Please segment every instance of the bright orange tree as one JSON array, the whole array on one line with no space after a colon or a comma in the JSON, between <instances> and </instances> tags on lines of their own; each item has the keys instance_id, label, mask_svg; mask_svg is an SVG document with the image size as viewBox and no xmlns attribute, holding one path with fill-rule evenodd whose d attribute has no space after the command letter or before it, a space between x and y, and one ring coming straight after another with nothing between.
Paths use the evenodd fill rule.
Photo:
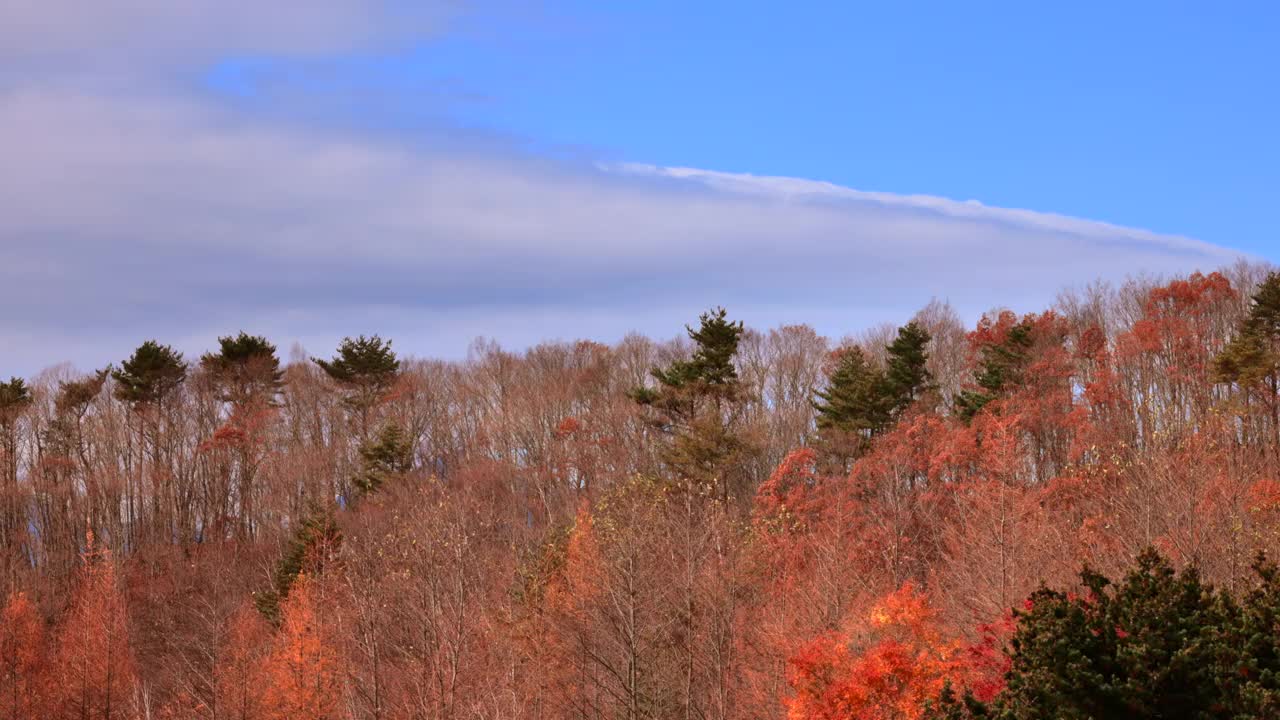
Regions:
<instances>
[{"instance_id":1,"label":"bright orange tree","mask_svg":"<svg viewBox=\"0 0 1280 720\"><path fill-rule=\"evenodd\" d=\"M991 673L998 671L984 645L967 648L963 642L945 637L925 596L909 583L882 599L851 633L829 633L809 643L790 659L788 677L792 693L784 699L790 720L913 720L923 717L927 703L937 698L948 680L967 686L971 680L978 681L985 692L990 693Z\"/></svg>"},{"instance_id":2,"label":"bright orange tree","mask_svg":"<svg viewBox=\"0 0 1280 720\"><path fill-rule=\"evenodd\" d=\"M117 582L114 562L109 551L96 546L93 536L89 533L83 564L69 609L58 634L53 693L58 717L104 720L131 717L136 686L135 662L131 648L125 603Z\"/></svg>"},{"instance_id":3,"label":"bright orange tree","mask_svg":"<svg viewBox=\"0 0 1280 720\"><path fill-rule=\"evenodd\" d=\"M37 609L25 593L17 592L12 595L0 614L0 720L11 720L39 716L41 708L42 673L46 670L45 663L44 628Z\"/></svg>"},{"instance_id":4,"label":"bright orange tree","mask_svg":"<svg viewBox=\"0 0 1280 720\"><path fill-rule=\"evenodd\" d=\"M298 576L282 609L283 621L266 665L267 686L265 694L266 717L276 720L303 718L310 720L327 720L338 717L341 696L340 687L340 659L329 632L321 620L315 581L303 574Z\"/></svg>"}]
</instances>

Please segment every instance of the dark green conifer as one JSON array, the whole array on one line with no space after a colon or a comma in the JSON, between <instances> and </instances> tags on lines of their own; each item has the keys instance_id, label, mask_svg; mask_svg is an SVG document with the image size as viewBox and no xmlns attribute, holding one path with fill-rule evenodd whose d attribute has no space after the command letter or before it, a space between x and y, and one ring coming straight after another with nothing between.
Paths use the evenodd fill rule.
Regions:
<instances>
[{"instance_id":1,"label":"dark green conifer","mask_svg":"<svg viewBox=\"0 0 1280 720\"><path fill-rule=\"evenodd\" d=\"M220 399L238 407L254 402L274 403L283 385L283 374L275 346L264 337L241 332L234 336L218 337L219 349L217 353L207 353L201 357L201 365L216 385Z\"/></svg>"},{"instance_id":2,"label":"dark green conifer","mask_svg":"<svg viewBox=\"0 0 1280 720\"><path fill-rule=\"evenodd\" d=\"M359 449L361 467L353 483L362 494L369 494L375 492L392 477L406 473L412 469L413 457L413 441L397 422L387 422L382 427L376 438L372 438L362 443Z\"/></svg>"},{"instance_id":3,"label":"dark green conifer","mask_svg":"<svg viewBox=\"0 0 1280 720\"><path fill-rule=\"evenodd\" d=\"M3 486L0 486L0 548L15 550L17 546L13 539L14 535L20 532L24 524L18 500L18 421L24 410L32 404L33 400L30 389L22 378L13 377L7 382L0 383L0 458L4 464Z\"/></svg>"},{"instance_id":4,"label":"dark green conifer","mask_svg":"<svg viewBox=\"0 0 1280 720\"><path fill-rule=\"evenodd\" d=\"M701 314L699 328L685 327L695 347L690 359L675 361L665 368L654 368L650 373L657 382L656 387L635 388L631 393L633 400L654 409L653 424L673 436L664 459L682 484L704 494L717 493L726 503L733 493L738 462L749 449L734 428L745 395L733 363L744 329L742 322L729 321L724 307Z\"/></svg>"},{"instance_id":5,"label":"dark green conifer","mask_svg":"<svg viewBox=\"0 0 1280 720\"><path fill-rule=\"evenodd\" d=\"M7 425L12 422L20 412L30 405L33 401L29 388L23 379L18 377L12 377L8 382L0 382L0 423Z\"/></svg>"},{"instance_id":6,"label":"dark green conifer","mask_svg":"<svg viewBox=\"0 0 1280 720\"><path fill-rule=\"evenodd\" d=\"M1236 384L1251 398L1259 398L1269 412L1273 444L1280 449L1280 273L1272 272L1259 286L1254 294L1249 312L1235 335L1215 359L1214 368L1217 379L1221 382Z\"/></svg>"},{"instance_id":7,"label":"dark green conifer","mask_svg":"<svg viewBox=\"0 0 1280 720\"><path fill-rule=\"evenodd\" d=\"M927 368L928 354L927 349L932 337L918 322L913 321L899 329L896 337L886 348L888 353L885 372L885 395L890 413L895 418L934 388L932 375Z\"/></svg>"},{"instance_id":8,"label":"dark green conifer","mask_svg":"<svg viewBox=\"0 0 1280 720\"><path fill-rule=\"evenodd\" d=\"M337 354L330 360L312 358L314 362L332 379L346 390L344 402L356 412L359 418L362 438L368 438L370 416L374 407L382 400L399 377L401 363L392 349L390 340L383 341L377 334L367 338L362 335L357 338L345 338L339 346Z\"/></svg>"},{"instance_id":9,"label":"dark green conifer","mask_svg":"<svg viewBox=\"0 0 1280 720\"><path fill-rule=\"evenodd\" d=\"M814 407L817 413L816 422L822 447L846 470L849 461L861 455L871 437L884 429L889 421L886 399L883 393L885 377L869 364L861 348L854 346L840 352L836 366L829 376L826 388L815 393Z\"/></svg>"},{"instance_id":10,"label":"dark green conifer","mask_svg":"<svg viewBox=\"0 0 1280 720\"><path fill-rule=\"evenodd\" d=\"M258 609L271 623L278 625L281 619L281 604L287 597L298 576L304 571L310 574L321 574L327 565L335 559L343 539L330 506L312 507L298 525L277 567L272 589L254 594L254 602Z\"/></svg>"},{"instance_id":11,"label":"dark green conifer","mask_svg":"<svg viewBox=\"0 0 1280 720\"><path fill-rule=\"evenodd\" d=\"M1027 319L1010 328L1003 342L982 346L980 365L975 379L979 390L961 390L955 401L958 414L966 420L973 418L984 407L999 396L1008 388L1021 383L1034 341L1034 325Z\"/></svg>"},{"instance_id":12,"label":"dark green conifer","mask_svg":"<svg viewBox=\"0 0 1280 720\"><path fill-rule=\"evenodd\" d=\"M1029 598L1027 609L1015 613L1018 625L1008 647L1011 664L1004 689L987 704L954 692L945 692L929 716L936 719L992 718L1019 720L1122 718L1177 720L1214 717L1233 718L1275 717L1280 680L1279 588L1274 567L1258 563L1260 586L1239 604L1230 595L1203 583L1194 567L1178 573L1152 549L1140 554L1136 567L1118 585L1087 569L1081 576L1082 593L1068 593L1042 588Z\"/></svg>"},{"instance_id":13,"label":"dark green conifer","mask_svg":"<svg viewBox=\"0 0 1280 720\"><path fill-rule=\"evenodd\" d=\"M138 347L130 358L124 361L119 369L110 372L117 385L114 393L119 400L135 405L155 405L164 399L186 379L187 366L181 355L169 346L160 344L153 340L148 340Z\"/></svg>"}]
</instances>

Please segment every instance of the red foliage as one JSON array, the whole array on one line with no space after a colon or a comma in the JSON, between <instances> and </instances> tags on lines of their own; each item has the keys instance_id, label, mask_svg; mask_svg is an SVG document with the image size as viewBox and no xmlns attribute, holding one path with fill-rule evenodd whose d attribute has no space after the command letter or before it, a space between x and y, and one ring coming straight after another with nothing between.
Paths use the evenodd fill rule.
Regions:
<instances>
[{"instance_id":1,"label":"red foliage","mask_svg":"<svg viewBox=\"0 0 1280 720\"><path fill-rule=\"evenodd\" d=\"M803 524L807 516L818 509L815 496L817 488L816 465L816 452L809 448L803 448L789 453L766 481L756 491L754 515L757 521L772 524Z\"/></svg>"},{"instance_id":2,"label":"red foliage","mask_svg":"<svg viewBox=\"0 0 1280 720\"><path fill-rule=\"evenodd\" d=\"M117 583L113 558L107 550L98 548L90 533L82 567L69 609L58 633L53 694L57 711L61 716L79 718L99 718L103 720L132 717L136 686L135 667L124 600Z\"/></svg>"},{"instance_id":3,"label":"red foliage","mask_svg":"<svg viewBox=\"0 0 1280 720\"><path fill-rule=\"evenodd\" d=\"M859 651L854 651L849 636L833 633L816 638L790 659L788 678L793 693L785 699L790 720L864 720L915 719L923 716L926 703L936 698L948 678L956 677L962 668L961 645L942 637L925 596L908 584L882 600L862 623L861 632L869 638Z\"/></svg>"},{"instance_id":4,"label":"red foliage","mask_svg":"<svg viewBox=\"0 0 1280 720\"><path fill-rule=\"evenodd\" d=\"M0 718L33 718L41 715L44 690L43 675L47 670L43 621L37 609L24 592L13 593L0 615Z\"/></svg>"},{"instance_id":5,"label":"red foliage","mask_svg":"<svg viewBox=\"0 0 1280 720\"><path fill-rule=\"evenodd\" d=\"M266 717L265 692L262 681L267 652L270 648L270 628L257 610L247 603L231 617L215 671L215 689L218 715L233 720L257 720Z\"/></svg>"}]
</instances>

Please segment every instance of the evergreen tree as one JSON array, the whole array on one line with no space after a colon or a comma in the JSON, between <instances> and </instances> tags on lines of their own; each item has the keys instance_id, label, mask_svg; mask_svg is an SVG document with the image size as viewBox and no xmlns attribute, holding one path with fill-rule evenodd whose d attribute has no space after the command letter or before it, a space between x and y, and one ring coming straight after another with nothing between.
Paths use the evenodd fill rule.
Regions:
<instances>
[{"instance_id":1,"label":"evergreen tree","mask_svg":"<svg viewBox=\"0 0 1280 720\"><path fill-rule=\"evenodd\" d=\"M277 566L272 589L254 594L254 601L259 611L274 625L280 624L281 603L289 596L293 584L302 573L317 575L323 572L325 566L335 558L343 539L331 507L313 507L301 521Z\"/></svg>"},{"instance_id":2,"label":"evergreen tree","mask_svg":"<svg viewBox=\"0 0 1280 720\"><path fill-rule=\"evenodd\" d=\"M638 388L632 392L633 398L642 404L655 406L685 418L697 412L697 399L710 398L718 402L737 398L742 388L733 362L744 330L742 322L727 321L725 308L717 308L701 315L698 329L686 326L688 335L695 345L691 359L675 361L666 368L653 368L650 375L659 383L659 388Z\"/></svg>"},{"instance_id":3,"label":"evergreen tree","mask_svg":"<svg viewBox=\"0 0 1280 720\"><path fill-rule=\"evenodd\" d=\"M88 407L99 394L109 374L109 369L97 370L88 376L78 380L60 382L58 392L55 401L55 409L60 416L69 414L81 418L87 411Z\"/></svg>"},{"instance_id":4,"label":"evergreen tree","mask_svg":"<svg viewBox=\"0 0 1280 720\"><path fill-rule=\"evenodd\" d=\"M1202 583L1194 567L1178 573L1152 549L1140 554L1136 567L1118 586L1090 570L1082 573L1083 595L1042 588L1030 597L1026 611L1017 612L1017 628L1009 646L1010 665L1004 690L987 704L949 690L944 693L930 717L952 720L987 717L1008 720L1114 718L1165 719L1274 717L1280 700L1280 588L1274 566L1257 563L1261 585L1238 605L1230 596Z\"/></svg>"},{"instance_id":5,"label":"evergreen tree","mask_svg":"<svg viewBox=\"0 0 1280 720\"><path fill-rule=\"evenodd\" d=\"M0 382L0 422L4 422L27 406L31 404L32 398L29 388L23 379L18 377L13 377L7 382Z\"/></svg>"},{"instance_id":6,"label":"evergreen tree","mask_svg":"<svg viewBox=\"0 0 1280 720\"><path fill-rule=\"evenodd\" d=\"M896 338L886 348L888 353L884 381L884 396L891 415L896 418L911 405L934 389L933 379L927 367L928 355L927 349L931 339L930 334L918 323L913 321L899 329Z\"/></svg>"},{"instance_id":7,"label":"evergreen tree","mask_svg":"<svg viewBox=\"0 0 1280 720\"><path fill-rule=\"evenodd\" d=\"M9 381L0 383L0 433L3 433L3 449L7 469L12 473L12 478L5 478L16 483L17 453L17 424L21 413L34 402L29 388L22 378L12 377Z\"/></svg>"},{"instance_id":8,"label":"evergreen tree","mask_svg":"<svg viewBox=\"0 0 1280 720\"><path fill-rule=\"evenodd\" d=\"M339 346L337 354L330 360L312 358L314 362L331 378L346 390L344 402L359 415L362 439L368 437L370 415L373 409L384 397L399 377L400 362L392 349L390 340L385 341L376 335L367 338L362 335L355 339L345 338Z\"/></svg>"},{"instance_id":9,"label":"evergreen tree","mask_svg":"<svg viewBox=\"0 0 1280 720\"><path fill-rule=\"evenodd\" d=\"M982 346L979 369L975 379L979 390L962 390L955 401L958 414L966 420L970 419L1008 388L1019 383L1030 357L1030 352L1034 343L1034 324L1027 319L1010 328L1003 342Z\"/></svg>"},{"instance_id":10,"label":"evergreen tree","mask_svg":"<svg viewBox=\"0 0 1280 720\"><path fill-rule=\"evenodd\" d=\"M136 405L155 405L164 399L185 380L187 367L180 354L167 345L162 345L153 340L148 340L138 347L130 358L123 362L120 369L112 370L111 374L117 385L115 392L117 399Z\"/></svg>"},{"instance_id":11,"label":"evergreen tree","mask_svg":"<svg viewBox=\"0 0 1280 720\"><path fill-rule=\"evenodd\" d=\"M1219 381L1238 385L1250 395L1258 395L1269 411L1273 442L1280 449L1280 273L1272 272L1259 286L1253 297L1249 312L1235 335L1215 360L1215 373Z\"/></svg>"},{"instance_id":12,"label":"evergreen tree","mask_svg":"<svg viewBox=\"0 0 1280 720\"><path fill-rule=\"evenodd\" d=\"M733 362L744 328L741 321L729 321L724 307L701 314L699 328L685 327L695 347L690 359L675 361L665 368L655 368L650 372L658 386L633 389L631 396L635 401L655 410L654 424L674 437L665 454L666 463L684 484L703 493L717 492L725 503L732 494L733 477L738 461L749 449L733 428L745 397Z\"/></svg>"},{"instance_id":13,"label":"evergreen tree","mask_svg":"<svg viewBox=\"0 0 1280 720\"><path fill-rule=\"evenodd\" d=\"M361 468L353 483L362 494L375 493L389 478L409 472L412 468L413 456L413 441L398 423L388 422L383 425L376 439L366 440L360 447Z\"/></svg>"},{"instance_id":14,"label":"evergreen tree","mask_svg":"<svg viewBox=\"0 0 1280 720\"><path fill-rule=\"evenodd\" d=\"M18 536L24 531L25 525L18 487L19 447L18 423L22 412L34 402L30 390L23 379L14 376L8 382L0 383L0 460L3 464L3 475L0 487L0 549L6 551L6 557L0 558L1 567L7 568L10 561L17 563L25 561L19 557L7 557L19 553Z\"/></svg>"},{"instance_id":15,"label":"evergreen tree","mask_svg":"<svg viewBox=\"0 0 1280 720\"><path fill-rule=\"evenodd\" d=\"M884 429L889 421L885 398L882 393L885 383L884 375L869 364L861 348L854 346L842 351L825 389L817 392L813 405L817 413L816 422L822 445L841 466L862 454L870 438Z\"/></svg>"},{"instance_id":16,"label":"evergreen tree","mask_svg":"<svg viewBox=\"0 0 1280 720\"><path fill-rule=\"evenodd\" d=\"M219 351L215 353L207 353L201 357L201 366L211 377L218 389L220 399L237 407L243 407L254 402L274 403L283 385L283 374L275 346L261 336L254 336L241 332L234 336L218 337Z\"/></svg>"}]
</instances>

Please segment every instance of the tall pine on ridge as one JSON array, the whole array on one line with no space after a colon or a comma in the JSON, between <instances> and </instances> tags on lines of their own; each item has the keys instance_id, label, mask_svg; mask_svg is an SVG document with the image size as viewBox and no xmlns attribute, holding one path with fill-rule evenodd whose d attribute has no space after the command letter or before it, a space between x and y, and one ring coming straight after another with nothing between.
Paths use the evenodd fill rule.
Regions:
<instances>
[{"instance_id":1,"label":"tall pine on ridge","mask_svg":"<svg viewBox=\"0 0 1280 720\"><path fill-rule=\"evenodd\" d=\"M724 307L701 314L699 328L685 327L695 346L690 359L676 361L664 368L653 368L651 374L658 386L636 388L630 394L635 401L654 410L653 424L674 437L665 454L665 461L680 481L701 494L717 494L726 504L736 491L735 466L739 458L750 449L734 429L745 397L744 390L733 363L744 329L741 321L729 321Z\"/></svg>"}]
</instances>

